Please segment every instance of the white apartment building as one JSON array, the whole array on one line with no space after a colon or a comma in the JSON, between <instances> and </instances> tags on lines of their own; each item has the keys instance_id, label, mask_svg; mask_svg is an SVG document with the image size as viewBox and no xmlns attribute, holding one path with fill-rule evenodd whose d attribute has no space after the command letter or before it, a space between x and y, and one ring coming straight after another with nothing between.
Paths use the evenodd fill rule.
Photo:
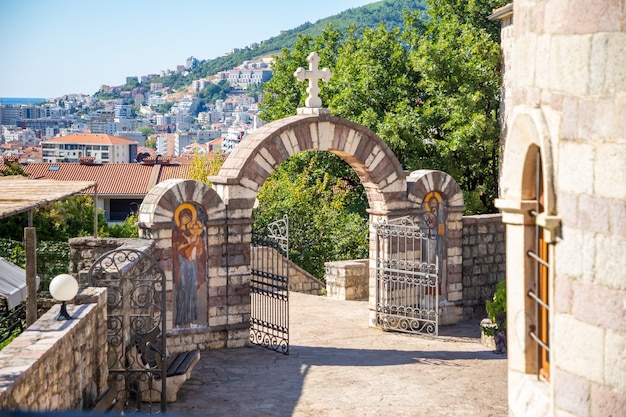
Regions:
<instances>
[{"instance_id":1,"label":"white apartment building","mask_svg":"<svg viewBox=\"0 0 626 417\"><path fill-rule=\"evenodd\" d=\"M246 86L249 84L259 84L267 81L272 78L272 70L268 69L234 69L228 71L228 81L231 85L235 86L239 85L242 86Z\"/></svg>"},{"instance_id":2,"label":"white apartment building","mask_svg":"<svg viewBox=\"0 0 626 417\"><path fill-rule=\"evenodd\" d=\"M42 161L51 163L72 162L79 162L79 159L85 157L94 157L94 163L129 163L135 160L137 153L137 142L135 141L105 134L73 134L67 136L59 137L48 140L41 143L42 151Z\"/></svg>"},{"instance_id":3,"label":"white apartment building","mask_svg":"<svg viewBox=\"0 0 626 417\"><path fill-rule=\"evenodd\" d=\"M172 119L171 115L167 115L157 114L155 117L155 121L157 125L165 125L172 124Z\"/></svg>"},{"instance_id":4,"label":"white apartment building","mask_svg":"<svg viewBox=\"0 0 626 417\"><path fill-rule=\"evenodd\" d=\"M115 118L130 118L132 115L132 106L124 104L116 104L114 110L115 114Z\"/></svg>"},{"instance_id":5,"label":"white apartment building","mask_svg":"<svg viewBox=\"0 0 626 417\"><path fill-rule=\"evenodd\" d=\"M30 129L23 129L13 126L2 126L2 136L5 143L14 142L19 142L27 144L35 144L37 139L36 133Z\"/></svg>"},{"instance_id":6,"label":"white apartment building","mask_svg":"<svg viewBox=\"0 0 626 417\"><path fill-rule=\"evenodd\" d=\"M161 96L155 95L150 95L148 99L148 102L149 106L157 106L166 103L166 99Z\"/></svg>"}]
</instances>

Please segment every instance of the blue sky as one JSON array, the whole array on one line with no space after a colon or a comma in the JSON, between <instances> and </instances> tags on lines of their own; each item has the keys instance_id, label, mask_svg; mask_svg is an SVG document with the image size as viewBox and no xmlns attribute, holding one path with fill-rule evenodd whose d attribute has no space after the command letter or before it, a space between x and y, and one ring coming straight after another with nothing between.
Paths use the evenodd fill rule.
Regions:
<instances>
[{"instance_id":1,"label":"blue sky","mask_svg":"<svg viewBox=\"0 0 626 417\"><path fill-rule=\"evenodd\" d=\"M193 56L201 60L214 58L230 51L278 35L280 30L292 29L308 21L312 23L350 8L377 2L373 0L242 0L226 1L204 0L17 0L0 0L0 97L55 97L72 93L94 94L101 84L112 85L123 85L127 76L140 76L184 64L187 57Z\"/></svg>"}]
</instances>

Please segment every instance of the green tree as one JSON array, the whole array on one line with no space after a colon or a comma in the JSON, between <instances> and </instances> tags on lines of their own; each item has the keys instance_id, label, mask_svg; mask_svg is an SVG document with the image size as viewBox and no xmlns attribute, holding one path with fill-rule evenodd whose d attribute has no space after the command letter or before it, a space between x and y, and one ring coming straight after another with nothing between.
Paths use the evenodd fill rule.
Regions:
<instances>
[{"instance_id":1,"label":"green tree","mask_svg":"<svg viewBox=\"0 0 626 417\"><path fill-rule=\"evenodd\" d=\"M264 88L263 87L263 83L258 84L254 83L251 83L247 85L246 90L246 95L253 97L255 101L258 101L259 97L259 95L263 93Z\"/></svg>"},{"instance_id":2,"label":"green tree","mask_svg":"<svg viewBox=\"0 0 626 417\"><path fill-rule=\"evenodd\" d=\"M108 236L116 238L139 238L139 229L137 224L138 218L136 213L132 213L121 223L116 223L112 225L107 228L109 230L101 230L102 236Z\"/></svg>"},{"instance_id":3,"label":"green tree","mask_svg":"<svg viewBox=\"0 0 626 417\"><path fill-rule=\"evenodd\" d=\"M136 129L137 131L142 133L144 137L148 140L149 136L154 134L156 133L152 127L148 126L143 126Z\"/></svg>"},{"instance_id":4,"label":"green tree","mask_svg":"<svg viewBox=\"0 0 626 417\"><path fill-rule=\"evenodd\" d=\"M174 104L173 102L166 102L157 106L151 106L152 109L157 112L161 114L166 114L170 111Z\"/></svg>"},{"instance_id":5,"label":"green tree","mask_svg":"<svg viewBox=\"0 0 626 417\"><path fill-rule=\"evenodd\" d=\"M194 153L189 172L189 178L211 185L212 185L208 178L208 177L217 175L224 162L224 158L221 152L207 155L198 151L198 149L194 149Z\"/></svg>"},{"instance_id":6,"label":"green tree","mask_svg":"<svg viewBox=\"0 0 626 417\"><path fill-rule=\"evenodd\" d=\"M434 146L432 167L444 170L455 178L463 190L468 212L476 213L493 211L497 188L499 132L500 54L497 25L487 19L492 10L505 3L500 0L482 0L474 2L466 2L458 0L428 0L430 20L409 19L410 32L407 38L411 48L411 63L423 75L419 84L423 102L415 116L417 133L421 140Z\"/></svg>"},{"instance_id":7,"label":"green tree","mask_svg":"<svg viewBox=\"0 0 626 417\"><path fill-rule=\"evenodd\" d=\"M421 76L410 64L410 52L402 41L402 34L399 29L388 30L381 24L377 29L364 29L361 37L353 33L345 40L340 50L333 78L329 83L330 104L333 114L361 124L375 131L384 139L407 169L416 169L419 165L407 157L410 155L422 155L426 152L424 143L415 137L412 116L420 101L420 93L418 86Z\"/></svg>"},{"instance_id":8,"label":"green tree","mask_svg":"<svg viewBox=\"0 0 626 417\"><path fill-rule=\"evenodd\" d=\"M344 177L345 172L351 172L351 176L356 176L353 170L337 157L327 152L304 152L293 156L282 164L268 177L258 195L259 205L254 211L254 230L262 230L268 224L280 218L285 214L289 215L290 233L290 258L297 264L318 278L323 279L325 261L342 260L366 257L368 252L368 236L367 217L360 213L366 202L357 203L362 192L355 189L362 186L355 180L356 186Z\"/></svg>"},{"instance_id":9,"label":"green tree","mask_svg":"<svg viewBox=\"0 0 626 417\"><path fill-rule=\"evenodd\" d=\"M82 195L68 198L36 209L33 215L33 225L37 230L37 240L59 242L64 242L73 237L93 235L94 206L92 196ZM23 237L23 230L28 224L28 218L27 213L23 213L0 220L0 237L21 241ZM109 227L103 214L98 212L99 235L107 236L109 232Z\"/></svg>"},{"instance_id":10,"label":"green tree","mask_svg":"<svg viewBox=\"0 0 626 417\"><path fill-rule=\"evenodd\" d=\"M19 163L10 161L5 161L4 164L4 169L0 171L0 176L10 176L15 175L27 177L28 175L23 169Z\"/></svg>"},{"instance_id":11,"label":"green tree","mask_svg":"<svg viewBox=\"0 0 626 417\"><path fill-rule=\"evenodd\" d=\"M146 140L146 147L156 150L157 148L157 141L156 137L152 136L153 137L148 137Z\"/></svg>"},{"instance_id":12,"label":"green tree","mask_svg":"<svg viewBox=\"0 0 626 417\"><path fill-rule=\"evenodd\" d=\"M406 15L405 30L387 29L382 25L375 29L365 29L361 35L353 28L343 37L330 27L317 39L300 37L292 50L284 49L275 61L273 78L265 86L266 95L261 106L260 118L270 121L291 115L304 103L306 83L297 83L292 74L298 66L306 66L306 57L310 51L318 51L321 59L320 66L328 66L334 75L328 84L322 83L320 97L333 114L369 127L387 143L407 170L437 169L447 172L457 180L465 195L467 211L471 213L494 211L493 201L497 193L499 134L498 118L500 78L499 69L500 61L497 25L486 18L492 9L502 4L502 0L479 0L472 2L457 0L431 0L429 4L429 18L422 20L418 14Z\"/></svg>"}]
</instances>

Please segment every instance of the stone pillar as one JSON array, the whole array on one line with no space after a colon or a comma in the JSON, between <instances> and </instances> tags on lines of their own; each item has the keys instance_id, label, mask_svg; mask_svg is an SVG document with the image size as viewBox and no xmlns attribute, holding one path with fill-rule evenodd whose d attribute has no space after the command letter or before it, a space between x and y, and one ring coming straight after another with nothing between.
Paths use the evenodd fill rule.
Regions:
<instances>
[{"instance_id":1,"label":"stone pillar","mask_svg":"<svg viewBox=\"0 0 626 417\"><path fill-rule=\"evenodd\" d=\"M462 243L463 231L463 213L465 209L462 192L455 180L449 175L441 171L431 170L421 170L412 172L408 178L408 200L414 203L414 213L423 212L428 209L429 201L425 201L437 195L441 200L445 217L445 231L442 237L445 243L444 258L441 262L440 267L441 274L440 279L442 284L439 304L440 324L453 324L463 319Z\"/></svg>"},{"instance_id":2,"label":"stone pillar","mask_svg":"<svg viewBox=\"0 0 626 417\"><path fill-rule=\"evenodd\" d=\"M154 187L144 200L140 209L138 220L141 238L155 241L155 256L165 271L168 295L167 315L168 347L174 351L187 350L194 346L203 349L244 346L248 343L250 306L249 287L250 242L252 222L248 211L237 209L237 199L231 199L231 207L227 206L215 190L198 181L177 179L163 182ZM184 203L194 203L204 208L207 216L203 226L206 232L206 274L197 305L205 305L207 317L199 317L198 321L187 328L173 327L173 301L174 291L172 234L175 225L174 214L177 208ZM225 196L233 196L226 190L222 190Z\"/></svg>"}]
</instances>

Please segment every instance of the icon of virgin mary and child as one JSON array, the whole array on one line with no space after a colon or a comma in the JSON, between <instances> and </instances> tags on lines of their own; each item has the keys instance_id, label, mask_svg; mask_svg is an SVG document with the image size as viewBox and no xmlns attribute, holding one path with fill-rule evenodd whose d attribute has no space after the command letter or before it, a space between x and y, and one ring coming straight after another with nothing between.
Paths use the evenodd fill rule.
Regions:
<instances>
[{"instance_id":1,"label":"icon of virgin mary and child","mask_svg":"<svg viewBox=\"0 0 626 417\"><path fill-rule=\"evenodd\" d=\"M179 326L186 326L197 320L198 316L197 300L198 302L198 290L204 282L206 260L205 241L205 231L202 221L198 217L198 211L193 204L185 203L179 206L175 212L176 227L173 231L172 241L173 245L173 261L175 292L175 310L174 325ZM201 214L205 213L200 209Z\"/></svg>"}]
</instances>

